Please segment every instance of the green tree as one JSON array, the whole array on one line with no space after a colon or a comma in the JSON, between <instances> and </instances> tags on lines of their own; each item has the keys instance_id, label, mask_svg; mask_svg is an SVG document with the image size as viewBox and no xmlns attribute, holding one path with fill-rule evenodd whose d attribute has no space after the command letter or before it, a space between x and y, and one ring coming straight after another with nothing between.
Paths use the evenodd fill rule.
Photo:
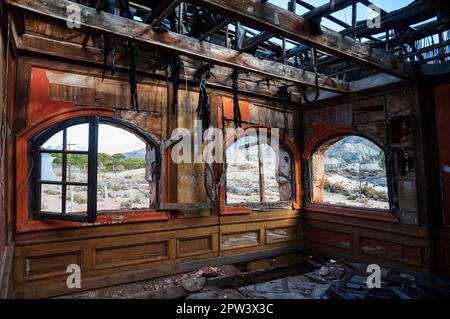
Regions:
<instances>
[{"instance_id":1,"label":"green tree","mask_svg":"<svg viewBox=\"0 0 450 319\"><path fill-rule=\"evenodd\" d=\"M120 153L116 153L112 155L113 162L114 160L115 162L118 161L125 160L126 158L124 154Z\"/></svg>"}]
</instances>

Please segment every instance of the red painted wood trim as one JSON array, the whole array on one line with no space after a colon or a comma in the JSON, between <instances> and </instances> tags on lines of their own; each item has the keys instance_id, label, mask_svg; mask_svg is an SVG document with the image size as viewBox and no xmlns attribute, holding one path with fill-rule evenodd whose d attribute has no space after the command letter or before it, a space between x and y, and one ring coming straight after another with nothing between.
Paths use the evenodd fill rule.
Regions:
<instances>
[{"instance_id":1,"label":"red painted wood trim","mask_svg":"<svg viewBox=\"0 0 450 319\"><path fill-rule=\"evenodd\" d=\"M16 180L15 184L16 194L16 232L20 233L45 230L80 227L84 226L105 225L123 223L128 223L150 221L164 221L170 218L169 212L163 211L156 211L112 213L107 214L99 212L96 223L87 223L67 221L58 221L36 220L32 219L29 209L28 204L28 144L31 139L39 133L55 124L78 117L95 116L114 117L116 111L111 108L88 106L79 107L72 103L56 101L51 100L49 96L49 82L45 72L57 72L39 68L32 68L29 110L28 127L16 136L16 150L15 154L16 164Z\"/></svg>"},{"instance_id":2,"label":"red painted wood trim","mask_svg":"<svg viewBox=\"0 0 450 319\"><path fill-rule=\"evenodd\" d=\"M314 132L312 137L308 141L303 152L303 159L308 160L317 147L318 146L327 140L333 137L351 135L357 134L353 128L349 126L340 126L332 124L325 122L320 122L314 125Z\"/></svg>"},{"instance_id":3,"label":"red painted wood trim","mask_svg":"<svg viewBox=\"0 0 450 319\"><path fill-rule=\"evenodd\" d=\"M65 110L49 118L45 119L21 132L16 138L16 231L19 233L35 231L76 227L85 226L148 221L161 221L170 219L167 212L154 211L142 212L131 212L104 214L99 213L96 223L85 223L65 221L56 221L34 220L31 218L28 208L28 142L37 134L55 124L66 120L78 117L92 116L96 115L110 117L114 116L114 110L95 107L85 107L69 110Z\"/></svg>"}]
</instances>

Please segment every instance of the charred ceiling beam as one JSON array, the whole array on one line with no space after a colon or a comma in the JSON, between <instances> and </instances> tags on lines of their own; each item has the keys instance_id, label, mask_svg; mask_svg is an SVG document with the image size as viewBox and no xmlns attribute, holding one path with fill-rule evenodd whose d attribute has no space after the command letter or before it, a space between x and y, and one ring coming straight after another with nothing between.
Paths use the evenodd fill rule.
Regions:
<instances>
[{"instance_id":1,"label":"charred ceiling beam","mask_svg":"<svg viewBox=\"0 0 450 319\"><path fill-rule=\"evenodd\" d=\"M320 30L320 26L322 17L330 15L331 13L339 11L351 5L353 5L355 0L335 0L323 5L313 9L303 15L303 18L307 20L314 25L314 27Z\"/></svg>"},{"instance_id":2,"label":"charred ceiling beam","mask_svg":"<svg viewBox=\"0 0 450 319\"><path fill-rule=\"evenodd\" d=\"M229 67L233 69L238 69L309 86L315 86L316 80L314 73L300 70L280 63L259 59L249 54L243 53L176 33L168 31L160 33L153 31L146 24L103 12L99 14L94 9L83 6L81 12L80 31L106 35L128 41L132 41L135 45L191 57L195 59ZM64 0L55 0L51 2L43 0L30 1L26 0L9 0L8 4L13 9L19 10L27 14L31 14L65 23L69 20L67 7L72 2ZM340 92L348 92L348 83L333 78L319 77L319 86L324 89Z\"/></svg>"},{"instance_id":3,"label":"charred ceiling beam","mask_svg":"<svg viewBox=\"0 0 450 319\"><path fill-rule=\"evenodd\" d=\"M94 64L99 70L103 64L102 50L94 47L88 47L81 49L80 45L71 42L61 41L26 33L21 36L16 37L16 42L18 50L32 53L38 51L42 54L53 58L56 57L72 61L83 63L88 63L91 68ZM287 82L279 81L279 83L272 80L270 88L263 84L259 84L252 80L253 76L246 77L246 74L241 74L239 79L240 83L239 87L240 91L248 94L252 94L259 97L263 96L265 97L279 99L278 87L290 84ZM153 75L165 79L167 76L165 63L153 57L141 56L141 51L138 51L137 62L137 69L139 73L145 76L149 76ZM232 81L229 75L232 71L231 69L216 66L213 70L211 79L208 80L207 85L209 87L220 89L225 89L231 91ZM196 69L188 64L188 59L184 58L183 60L185 71L181 75L182 80L188 80L191 85L195 82ZM125 73L128 66L128 60L127 55L123 52L116 52L117 70ZM300 97L293 92L293 102L297 102ZM333 93L329 91L323 91L322 95L331 94L339 95L339 93Z\"/></svg>"},{"instance_id":4,"label":"charred ceiling beam","mask_svg":"<svg viewBox=\"0 0 450 319\"><path fill-rule=\"evenodd\" d=\"M449 4L448 0L423 0L427 3L435 8L449 20L450 20L450 2Z\"/></svg>"},{"instance_id":5,"label":"charred ceiling beam","mask_svg":"<svg viewBox=\"0 0 450 319\"><path fill-rule=\"evenodd\" d=\"M200 6L211 11L220 13L254 28L262 30L297 41L343 59L370 67L385 73L400 77L404 79L409 79L413 78L414 74L413 68L408 64L401 61L394 55L386 52L384 50L371 48L366 44L357 41L327 28L322 28L320 35L315 33L309 22L302 17L294 13L271 4L254 1L244 0L187 0L187 2Z\"/></svg>"},{"instance_id":6,"label":"charred ceiling beam","mask_svg":"<svg viewBox=\"0 0 450 319\"><path fill-rule=\"evenodd\" d=\"M422 39L429 36L433 35L439 32L448 30L450 27L450 21L441 21L437 21L427 22L416 27L413 31L398 35L390 38L386 40L380 41L371 45L374 46L384 46L387 44L391 45L392 44L397 44L401 42L416 41L414 40Z\"/></svg>"},{"instance_id":7,"label":"charred ceiling beam","mask_svg":"<svg viewBox=\"0 0 450 319\"><path fill-rule=\"evenodd\" d=\"M275 36L274 35L268 32L264 31L246 40L245 39L242 49L239 51L244 52L249 51L260 45L261 43L265 42L271 38Z\"/></svg>"},{"instance_id":8,"label":"charred ceiling beam","mask_svg":"<svg viewBox=\"0 0 450 319\"><path fill-rule=\"evenodd\" d=\"M421 1L415 1L407 6L384 15L381 19L379 28L372 28L367 25L367 21L358 21L356 28L351 28L340 32L345 35L356 33L357 37L365 37L377 34L384 31L397 28L401 26L408 28L411 25L422 22L435 16L435 11Z\"/></svg>"},{"instance_id":9,"label":"charred ceiling beam","mask_svg":"<svg viewBox=\"0 0 450 319\"><path fill-rule=\"evenodd\" d=\"M331 16L326 16L326 18L335 23L345 28L350 28L351 26L344 22L330 15ZM297 0L297 3L309 10L315 10L316 8L316 7L310 4L305 1Z\"/></svg>"},{"instance_id":10,"label":"charred ceiling beam","mask_svg":"<svg viewBox=\"0 0 450 319\"><path fill-rule=\"evenodd\" d=\"M228 18L220 16L214 25L209 25L205 27L205 32L201 34L200 39L201 40L203 40L212 35L216 33L224 27L228 25L229 24L231 20Z\"/></svg>"},{"instance_id":11,"label":"charred ceiling beam","mask_svg":"<svg viewBox=\"0 0 450 319\"><path fill-rule=\"evenodd\" d=\"M155 26L160 22L170 15L175 9L182 1L180 0L160 0L152 12L152 21L148 24L151 26Z\"/></svg>"},{"instance_id":12,"label":"charred ceiling beam","mask_svg":"<svg viewBox=\"0 0 450 319\"><path fill-rule=\"evenodd\" d=\"M381 17L382 17L388 13L388 12L384 10L381 8L380 8L372 2L368 0L359 0L360 3L368 7L372 6L376 6L379 9Z\"/></svg>"},{"instance_id":13,"label":"charred ceiling beam","mask_svg":"<svg viewBox=\"0 0 450 319\"><path fill-rule=\"evenodd\" d=\"M414 52L408 53L402 56L401 55L401 59L404 59L422 54L422 53L427 52L433 51L440 48L450 45L450 40L446 40L445 42L439 43L426 47L419 49Z\"/></svg>"}]
</instances>

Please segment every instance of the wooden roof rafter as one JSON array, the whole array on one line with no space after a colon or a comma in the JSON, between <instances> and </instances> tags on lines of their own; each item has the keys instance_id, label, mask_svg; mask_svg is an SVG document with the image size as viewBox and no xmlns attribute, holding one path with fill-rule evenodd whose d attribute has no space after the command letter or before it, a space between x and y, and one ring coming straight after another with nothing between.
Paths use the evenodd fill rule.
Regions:
<instances>
[{"instance_id":1,"label":"wooden roof rafter","mask_svg":"<svg viewBox=\"0 0 450 319\"><path fill-rule=\"evenodd\" d=\"M381 72L389 74L405 79L409 79L413 78L413 70L411 66L401 61L394 55L386 52L380 49L372 49L366 44L357 42L349 37L343 36L339 33L323 27L320 34L315 33L309 22L302 17L285 9L280 8L272 4L246 0L187 0L186 2L205 8L213 12L218 12L231 18L258 29L291 39L323 51L331 55L376 69Z\"/></svg>"},{"instance_id":2,"label":"wooden roof rafter","mask_svg":"<svg viewBox=\"0 0 450 319\"><path fill-rule=\"evenodd\" d=\"M173 12L178 5L183 1L179 0L162 0L164 1L159 1L157 5L152 13L152 20L149 24L150 26L154 26L156 25L164 19L172 12Z\"/></svg>"},{"instance_id":3,"label":"wooden roof rafter","mask_svg":"<svg viewBox=\"0 0 450 319\"><path fill-rule=\"evenodd\" d=\"M173 32L167 31L162 33L153 31L147 24L102 12L98 14L93 8L83 7L81 12L82 16L80 27L80 31L97 34L103 34L132 42L139 46L159 49L168 52L182 55L224 66L238 69L288 81L294 84L300 84L310 86L315 86L315 76L313 72L303 71L296 68L279 63L256 58L249 54L243 53ZM32 2L25 0L8 0L8 5L13 9L18 10L26 14L36 15L65 23L67 19L67 6L72 2L65 0L55 0L51 2L38 0ZM349 84L345 81L324 77L319 77L319 86L323 89L343 93L349 93Z\"/></svg>"}]
</instances>

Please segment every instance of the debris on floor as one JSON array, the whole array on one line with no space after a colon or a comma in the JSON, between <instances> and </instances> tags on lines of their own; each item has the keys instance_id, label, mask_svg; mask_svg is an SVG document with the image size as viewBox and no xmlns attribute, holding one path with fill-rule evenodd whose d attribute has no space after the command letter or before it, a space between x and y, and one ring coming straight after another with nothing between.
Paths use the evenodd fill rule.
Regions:
<instances>
[{"instance_id":1,"label":"debris on floor","mask_svg":"<svg viewBox=\"0 0 450 319\"><path fill-rule=\"evenodd\" d=\"M182 274L174 275L148 280L138 282L103 288L57 297L63 299L137 299L160 298L177 298L189 295L189 293L198 291L203 289L205 285L205 278L232 275L240 272L236 267L229 265L214 267L210 266L191 272Z\"/></svg>"},{"instance_id":2,"label":"debris on floor","mask_svg":"<svg viewBox=\"0 0 450 319\"><path fill-rule=\"evenodd\" d=\"M422 282L410 274L396 272L388 268L381 267L381 288L368 289L367 280L369 275L366 264L352 263L342 260L326 260L311 256L307 256L304 263L287 266L280 266L269 269L242 271L232 265L227 265L216 267L205 267L192 272L134 283L83 292L58 298L94 299L98 298L155 299L161 298L166 299L184 298L191 299L423 299L450 296L450 289L447 281L440 279L440 285L433 285Z\"/></svg>"}]
</instances>

